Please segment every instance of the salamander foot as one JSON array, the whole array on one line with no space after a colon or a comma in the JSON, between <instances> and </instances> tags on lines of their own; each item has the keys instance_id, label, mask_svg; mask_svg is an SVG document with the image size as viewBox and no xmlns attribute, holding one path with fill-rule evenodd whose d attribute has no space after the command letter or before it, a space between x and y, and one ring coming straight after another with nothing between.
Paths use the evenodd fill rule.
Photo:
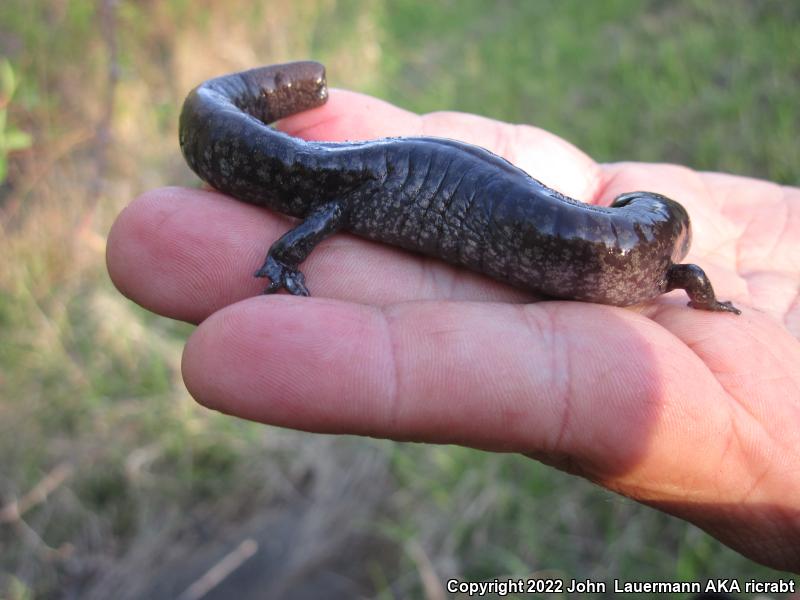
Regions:
<instances>
[{"instance_id":1,"label":"salamander foot","mask_svg":"<svg viewBox=\"0 0 800 600\"><path fill-rule=\"evenodd\" d=\"M696 303L693 301L689 301L686 306L699 309L714 311L719 311L730 312L737 315L741 314L741 311L734 306L731 301L714 301L709 304L704 304Z\"/></svg>"},{"instance_id":2,"label":"salamander foot","mask_svg":"<svg viewBox=\"0 0 800 600\"><path fill-rule=\"evenodd\" d=\"M310 296L309 292L305 285L305 281L303 273L295 267L283 263L277 260L270 254L267 258L264 264L254 275L256 277L264 277L270 279L270 283L264 291L263 294L273 294L283 288L289 293L296 296Z\"/></svg>"},{"instance_id":3,"label":"salamander foot","mask_svg":"<svg viewBox=\"0 0 800 600\"><path fill-rule=\"evenodd\" d=\"M692 264L675 264L668 269L666 292L676 289L684 289L691 300L687 305L696 309L730 312L738 315L742 313L729 301L717 301L712 285L704 271L699 266Z\"/></svg>"}]
</instances>

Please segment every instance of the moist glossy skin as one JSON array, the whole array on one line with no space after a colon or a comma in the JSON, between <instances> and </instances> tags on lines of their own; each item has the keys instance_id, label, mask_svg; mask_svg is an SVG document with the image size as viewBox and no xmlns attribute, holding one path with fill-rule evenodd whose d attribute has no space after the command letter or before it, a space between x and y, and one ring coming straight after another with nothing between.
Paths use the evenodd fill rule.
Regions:
<instances>
[{"instance_id":1,"label":"moist glossy skin","mask_svg":"<svg viewBox=\"0 0 800 600\"><path fill-rule=\"evenodd\" d=\"M257 276L271 279L266 294L284 288L294 295L309 295L299 266L318 242L341 228L367 238L439 258L522 288L547 296L623 306L647 301L675 288L686 289L693 308L740 313L731 303L717 301L711 284L699 266L678 264L688 251L691 238L689 218L681 204L652 192L635 192L618 197L610 207L589 206L558 193L492 153L472 145L442 138L393 138L356 143L305 142L268 127L267 123L323 104L328 97L323 66L309 61L265 67L209 80L189 93L180 118L180 144L188 165L206 182L237 199L305 219L273 244Z\"/></svg>"}]
</instances>

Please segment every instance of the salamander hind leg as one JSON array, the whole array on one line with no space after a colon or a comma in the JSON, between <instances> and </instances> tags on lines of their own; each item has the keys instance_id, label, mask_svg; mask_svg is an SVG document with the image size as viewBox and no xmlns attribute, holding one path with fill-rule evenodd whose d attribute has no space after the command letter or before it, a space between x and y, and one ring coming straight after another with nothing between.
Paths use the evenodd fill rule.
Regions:
<instances>
[{"instance_id":1,"label":"salamander hind leg","mask_svg":"<svg viewBox=\"0 0 800 600\"><path fill-rule=\"evenodd\" d=\"M687 305L696 309L731 312L738 315L742 313L731 302L717 300L711 283L704 271L699 266L692 264L675 264L670 267L667 274L667 292L676 289L684 289L691 300Z\"/></svg>"},{"instance_id":2,"label":"salamander hind leg","mask_svg":"<svg viewBox=\"0 0 800 600\"><path fill-rule=\"evenodd\" d=\"M300 224L283 235L271 246L264 263L260 269L254 273L255 277L265 277L270 279L270 283L264 291L265 294L272 294L283 288L292 295L301 296L309 296L309 292L305 284L305 278L299 267L318 243L341 228L343 220L344 210L340 201L333 201L320 205L312 210Z\"/></svg>"}]
</instances>

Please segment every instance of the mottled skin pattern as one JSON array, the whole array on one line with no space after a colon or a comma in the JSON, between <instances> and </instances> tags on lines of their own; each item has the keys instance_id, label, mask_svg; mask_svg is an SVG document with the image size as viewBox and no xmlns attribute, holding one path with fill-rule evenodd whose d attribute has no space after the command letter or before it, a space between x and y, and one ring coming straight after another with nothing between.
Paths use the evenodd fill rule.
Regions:
<instances>
[{"instance_id":1,"label":"mottled skin pattern","mask_svg":"<svg viewBox=\"0 0 800 600\"><path fill-rule=\"evenodd\" d=\"M256 276L270 278L267 294L283 288L295 295L309 294L298 267L319 241L342 228L364 237L429 255L482 273L515 286L553 297L624 306L650 300L674 288L686 289L694 308L740 313L730 302L717 302L710 282L698 266L677 264L688 252L691 239L689 216L680 204L656 193L636 192L619 196L609 208L585 205L545 186L505 160L476 146L441 138L393 138L356 143L305 142L268 127L267 123L323 104L328 97L323 66L309 61L266 67L209 80L189 93L180 118L180 145L188 164L206 183L236 198L305 220L274 243Z\"/></svg>"}]
</instances>

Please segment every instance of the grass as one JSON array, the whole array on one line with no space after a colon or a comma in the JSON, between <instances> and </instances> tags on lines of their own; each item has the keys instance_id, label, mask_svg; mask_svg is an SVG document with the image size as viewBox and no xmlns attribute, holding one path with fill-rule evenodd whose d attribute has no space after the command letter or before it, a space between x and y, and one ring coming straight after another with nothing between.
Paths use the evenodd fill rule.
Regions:
<instances>
[{"instance_id":1,"label":"grass","mask_svg":"<svg viewBox=\"0 0 800 600\"><path fill-rule=\"evenodd\" d=\"M396 549L395 560L368 562L372 592L382 598L423 596L424 556L439 577L459 576L470 580L550 574L568 578L690 580L709 577L776 578L782 575L749 562L692 527L519 456L493 455L465 449L344 439L325 441L321 454L303 454L312 437L236 421L196 407L183 389L179 374L180 346L191 328L150 315L119 296L108 281L103 264L104 237L115 213L138 192L161 184L194 182L176 148L176 117L184 92L209 75L269 62L311 57L325 61L333 85L369 92L415 111L454 109L539 125L567 138L599 160L675 161L701 169L729 171L796 185L800 176L797 99L800 86L800 8L789 2L504 1L491 6L475 0L428 3L406 0L273 2L120 2L114 27L102 19L95 1L7 0L0 5L0 51L9 58L20 84L8 111L8 126L33 134L33 147L9 155L8 179L0 190L0 246L4 258L0 279L0 507L23 496L66 464L68 476L17 520L0 524L0 596L10 598L56 597L72 592L88 597L104 585L141 579L153 562L136 563L146 539L157 559L201 520L215 533L286 501L290 489L307 490L307 478L348 472L346 466L326 466L319 456L347 456L353 451L386 455L391 472L374 518L363 524ZM118 51L110 145L103 146L98 135L109 103L109 60ZM348 500L353 515L362 508L357 494Z\"/></svg>"}]
</instances>

